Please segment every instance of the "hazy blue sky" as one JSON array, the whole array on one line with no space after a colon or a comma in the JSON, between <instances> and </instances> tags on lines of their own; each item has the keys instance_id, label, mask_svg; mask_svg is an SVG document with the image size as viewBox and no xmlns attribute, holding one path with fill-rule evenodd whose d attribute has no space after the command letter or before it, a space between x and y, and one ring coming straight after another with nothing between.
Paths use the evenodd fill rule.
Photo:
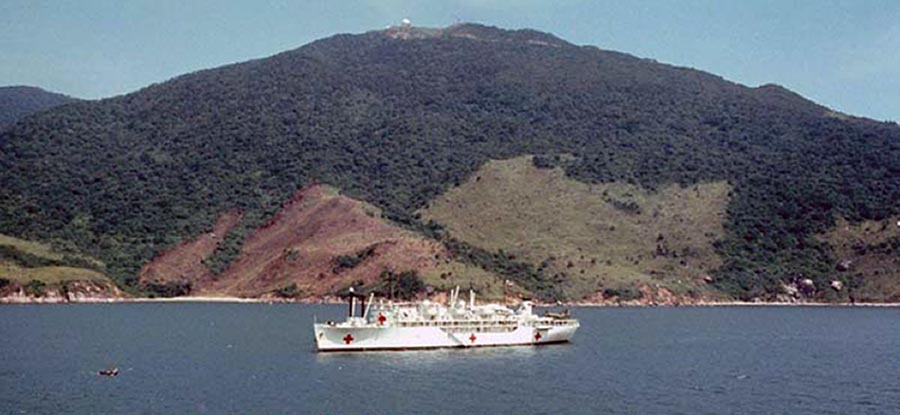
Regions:
<instances>
[{"instance_id":1,"label":"hazy blue sky","mask_svg":"<svg viewBox=\"0 0 900 415\"><path fill-rule=\"evenodd\" d=\"M72 1L0 0L0 85L33 85L83 98L97 98L121 94L192 71L274 54L335 33L357 33L386 27L407 16L419 26L443 26L457 22L477 22L509 28L532 28L549 32L577 44L587 44L711 72L750 86L778 83L820 103L851 114L900 121L900 0L720 1L607 1L457 0L438 2L395 0L346 1L76 0Z\"/></svg>"}]
</instances>

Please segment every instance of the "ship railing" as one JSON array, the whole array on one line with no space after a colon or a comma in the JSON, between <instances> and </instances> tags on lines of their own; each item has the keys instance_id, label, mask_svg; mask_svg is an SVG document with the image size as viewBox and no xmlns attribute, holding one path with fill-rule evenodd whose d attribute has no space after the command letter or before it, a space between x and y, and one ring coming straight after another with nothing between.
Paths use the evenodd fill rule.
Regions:
<instances>
[{"instance_id":1,"label":"ship railing","mask_svg":"<svg viewBox=\"0 0 900 415\"><path fill-rule=\"evenodd\" d=\"M512 329L519 326L532 327L532 326L551 327L565 327L578 325L577 320L573 319L564 320L542 321L541 320L523 321L514 320L512 321L503 321L499 320L491 321L476 321L472 320L458 321L423 320L409 321L394 321L389 323L387 327L426 327L451 328L464 328L476 330L487 328L507 328Z\"/></svg>"},{"instance_id":2,"label":"ship railing","mask_svg":"<svg viewBox=\"0 0 900 415\"><path fill-rule=\"evenodd\" d=\"M516 320L413 320L409 321L393 321L389 323L393 327L475 327L498 326L515 326L522 325L524 321Z\"/></svg>"},{"instance_id":3,"label":"ship railing","mask_svg":"<svg viewBox=\"0 0 900 415\"><path fill-rule=\"evenodd\" d=\"M541 325L558 326L571 326L580 324L576 319L554 319L550 320L538 320L535 322Z\"/></svg>"}]
</instances>

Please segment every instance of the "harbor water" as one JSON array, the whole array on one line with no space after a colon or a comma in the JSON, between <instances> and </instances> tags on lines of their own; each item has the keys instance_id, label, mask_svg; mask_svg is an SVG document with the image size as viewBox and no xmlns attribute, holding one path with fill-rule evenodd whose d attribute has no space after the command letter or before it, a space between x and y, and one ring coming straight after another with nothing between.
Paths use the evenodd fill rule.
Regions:
<instances>
[{"instance_id":1,"label":"harbor water","mask_svg":"<svg viewBox=\"0 0 900 415\"><path fill-rule=\"evenodd\" d=\"M195 303L123 303L87 305L0 305L0 413L45 414L297 413L348 414L451 413L477 414L500 413L539 414L573 413L674 414L898 414L900 405L900 308L804 307L612 308L573 308L582 325L570 344L549 346L364 353L315 353L311 326L314 320L342 319L344 306ZM119 368L117 377L97 376L99 369Z\"/></svg>"}]
</instances>

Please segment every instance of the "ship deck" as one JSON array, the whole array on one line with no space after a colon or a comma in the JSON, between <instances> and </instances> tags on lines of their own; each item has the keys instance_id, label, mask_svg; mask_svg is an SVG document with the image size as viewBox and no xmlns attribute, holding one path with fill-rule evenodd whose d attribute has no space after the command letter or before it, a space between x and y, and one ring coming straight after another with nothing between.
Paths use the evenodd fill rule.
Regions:
<instances>
[{"instance_id":1,"label":"ship deck","mask_svg":"<svg viewBox=\"0 0 900 415\"><path fill-rule=\"evenodd\" d=\"M575 326L579 325L578 321L573 319L559 320L540 320L524 321L517 319L511 319L509 320L410 320L406 321L400 320L396 320L383 324L375 322L362 325L356 325L352 326L345 323L339 323L332 325L338 327L372 327L381 328L414 327L521 327L534 327L541 326L554 327Z\"/></svg>"}]
</instances>

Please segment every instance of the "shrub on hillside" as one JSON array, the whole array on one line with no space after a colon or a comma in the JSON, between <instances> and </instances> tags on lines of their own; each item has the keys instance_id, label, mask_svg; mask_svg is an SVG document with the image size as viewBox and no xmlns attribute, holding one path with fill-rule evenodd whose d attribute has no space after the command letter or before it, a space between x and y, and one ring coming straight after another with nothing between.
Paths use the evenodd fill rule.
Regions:
<instances>
[{"instance_id":1,"label":"shrub on hillside","mask_svg":"<svg viewBox=\"0 0 900 415\"><path fill-rule=\"evenodd\" d=\"M623 288L606 288L603 292L604 298L615 298L621 301L628 301L635 300L639 299L643 297L643 293L637 289L632 287L625 287Z\"/></svg>"},{"instance_id":2,"label":"shrub on hillside","mask_svg":"<svg viewBox=\"0 0 900 415\"><path fill-rule=\"evenodd\" d=\"M275 295L282 298L291 299L300 297L302 295L303 291L299 289L296 283L291 283L291 284L278 289L275 291Z\"/></svg>"},{"instance_id":3,"label":"shrub on hillside","mask_svg":"<svg viewBox=\"0 0 900 415\"><path fill-rule=\"evenodd\" d=\"M171 297L186 296L191 293L192 283L185 281L169 281L171 282L159 283L155 282L145 283L144 288L148 293L150 297L161 297L166 298Z\"/></svg>"},{"instance_id":4,"label":"shrub on hillside","mask_svg":"<svg viewBox=\"0 0 900 415\"><path fill-rule=\"evenodd\" d=\"M29 296L40 297L45 295L46 284L42 281L36 280L30 280L24 287L25 293Z\"/></svg>"},{"instance_id":5,"label":"shrub on hillside","mask_svg":"<svg viewBox=\"0 0 900 415\"><path fill-rule=\"evenodd\" d=\"M406 300L413 299L426 288L417 271L411 270L409 271L405 271L399 274L397 278L397 291L396 293L399 298Z\"/></svg>"}]
</instances>

